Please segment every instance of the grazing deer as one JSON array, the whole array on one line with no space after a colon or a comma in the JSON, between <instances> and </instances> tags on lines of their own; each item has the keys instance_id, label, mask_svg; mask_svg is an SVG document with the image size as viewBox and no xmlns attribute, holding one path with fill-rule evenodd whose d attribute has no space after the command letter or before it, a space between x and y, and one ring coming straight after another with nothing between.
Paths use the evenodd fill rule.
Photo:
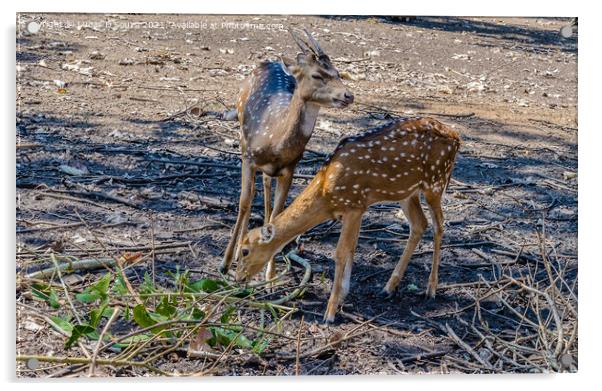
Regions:
<instances>
[{"instance_id":1,"label":"grazing deer","mask_svg":"<svg viewBox=\"0 0 602 391\"><path fill-rule=\"evenodd\" d=\"M398 120L356 136L343 139L336 149L302 193L280 214L268 224L248 232L241 244L241 257L238 262L237 281L246 281L260 270L262 266L294 238L328 219L342 219L342 227L335 255L336 266L333 286L324 319L328 322L333 321L337 308L349 290L353 258L359 234L362 216L371 204L387 201L400 201L403 212L409 221L410 235L403 253L383 292L389 296L393 293L403 276L409 261L427 226L427 222L421 206L419 197L422 192L431 212L434 228L434 247L432 267L426 292L429 297L434 297L438 281L438 271L444 220L441 205L441 198L449 182L460 140L457 131L431 118Z\"/></svg>"},{"instance_id":2,"label":"grazing deer","mask_svg":"<svg viewBox=\"0 0 602 391\"><path fill-rule=\"evenodd\" d=\"M297 55L296 61L281 57L280 61L267 61L259 65L245 81L241 89L237 105L238 118L241 124L242 182L237 221L235 225L220 268L221 273L226 273L239 247L240 241L247 231L250 212L255 190L255 175L257 170L263 171L264 205L265 211L264 222L270 222L282 211L290 188L295 167L302 156L306 145L312 134L320 107L331 107L342 108L353 102L353 95L343 84L337 70L309 32L305 31L310 43L303 40L291 31L292 36L303 52ZM266 279L272 279L275 274L274 260L270 259L266 273ZM273 211L271 209L271 197L272 177L277 177Z\"/></svg>"}]
</instances>

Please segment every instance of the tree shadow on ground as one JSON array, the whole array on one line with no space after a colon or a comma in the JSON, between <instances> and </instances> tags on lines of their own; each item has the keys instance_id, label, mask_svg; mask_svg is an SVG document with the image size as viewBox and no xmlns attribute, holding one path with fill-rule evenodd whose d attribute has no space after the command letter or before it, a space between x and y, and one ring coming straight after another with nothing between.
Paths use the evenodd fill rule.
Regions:
<instances>
[{"instance_id":1,"label":"tree shadow on ground","mask_svg":"<svg viewBox=\"0 0 602 391\"><path fill-rule=\"evenodd\" d=\"M495 44L483 43L477 43L485 46L509 48L511 45L517 49L524 49L529 51L544 52L554 49L570 53L577 53L577 34L569 38L563 38L558 31L541 29L510 24L497 23L469 18L457 17L418 16L407 21L395 16L367 16L325 16L329 18L344 20L357 19L378 18L381 22L396 25L410 25L414 27L450 32L471 33L483 38L495 40ZM571 18L540 18L566 21L566 25L571 24Z\"/></svg>"},{"instance_id":2,"label":"tree shadow on ground","mask_svg":"<svg viewBox=\"0 0 602 391\"><path fill-rule=\"evenodd\" d=\"M190 135L177 130L196 130L190 124L177 120L169 122L133 119L135 123L158 128L158 140L149 144L113 143L91 143L85 136L70 138L65 131L54 131L54 127L75 132L94 128L94 124L84 121L65 121L54 115L37 113L36 116L20 115L20 123L23 136L34 141L43 135L45 153L34 153L17 169L17 180L39 181L30 173L42 167L46 177L42 183L48 186L67 188L75 183L86 185L93 184L106 193L116 191L118 196L129 199L148 186L159 192L179 193L190 192L202 196L218 193L228 207L204 205L191 209L183 208L178 197L160 197L156 199L134 198L141 208L137 211L121 205L109 205L136 215L132 221L139 227L148 225L148 216L162 216L157 224L164 224L167 233L172 222L183 219L189 224L202 225L212 221L223 221L226 225L213 232L174 234L173 239L191 240L198 253L204 254L201 261L193 255L164 255L160 264L165 266L200 267L205 270L216 270L228 237L228 226L232 225L236 214L240 174L233 157L220 155L210 156L199 153L183 156L156 149L162 138L186 139ZM391 299L385 300L377 296L403 250L403 236L409 232L408 225L394 216L395 205L370 208L364 221L380 228L398 224L399 241L385 241L383 235L376 233L372 239L360 239L354 270L354 281L344 307L366 319L379 316L385 321L395 320L397 329L414 331L426 325L411 314L411 310L419 308L421 313L444 313L469 303L471 299L460 291L443 289L434 300L426 300L420 293L425 287L430 268L432 232L429 228L418 251L424 252L413 257L398 294ZM527 156L513 153L512 147L502 145L495 151L501 154L501 160L483 156L480 151L461 150L452 177L477 189L513 185L512 181L529 173L545 172L551 168L551 159L556 158L553 152L541 152ZM301 307L311 312L306 321L319 322L323 311L328 297L330 282L334 275L334 265L329 256L335 248L338 234L334 234L315 238L307 242L307 257L317 269L324 273L326 283L315 285L306 292L305 300L324 303L317 306ZM440 283L459 283L495 277L493 268L472 266L478 260L467 247L444 250L440 272ZM571 192L516 182L516 186L524 192L523 197L545 203L557 198L563 204L576 203L576 195ZM467 239L463 232L467 224L479 220L491 221L491 215L477 207L469 217L453 211L446 212L451 219L464 219L461 225L447 225L444 245ZM491 131L523 142L549 136L518 131L500 123L485 122L479 118L471 118L472 123L478 126L488 125ZM70 162L57 152L69 149L68 159L85 159L91 176L81 178L71 177L57 170L57 166ZM497 213L519 219L530 216L528 212L510 203L501 203L491 198L486 206ZM114 212L91 207L77 206L79 212L103 221ZM34 246L49 240L42 232L20 236L24 243ZM261 225L262 203L259 189L254 205L252 226ZM69 201L50 205L47 212L64 215L72 212ZM533 226L513 224L512 229L520 235L533 234ZM305 160L314 160L304 166L314 172L318 169L321 160L307 154ZM47 126L48 133L32 132L29 122ZM287 204L305 187L297 182L293 188ZM176 161L207 163L205 167L178 163ZM180 175L176 178L156 182L152 181L168 175ZM188 140L202 148L203 138ZM508 326L499 319L490 319L501 328ZM576 145L570 143L565 146L576 155ZM470 142L479 143L479 136L469 138ZM226 161L232 168L218 168ZM564 162L576 169L576 162ZM445 202L455 202L448 194ZM159 160L172 160L176 163L164 163ZM165 173L165 166L171 166L172 170ZM337 322L346 321L339 316ZM142 268L136 274L143 275ZM319 278L316 271L314 282ZM565 142L559 138L555 142Z\"/></svg>"}]
</instances>

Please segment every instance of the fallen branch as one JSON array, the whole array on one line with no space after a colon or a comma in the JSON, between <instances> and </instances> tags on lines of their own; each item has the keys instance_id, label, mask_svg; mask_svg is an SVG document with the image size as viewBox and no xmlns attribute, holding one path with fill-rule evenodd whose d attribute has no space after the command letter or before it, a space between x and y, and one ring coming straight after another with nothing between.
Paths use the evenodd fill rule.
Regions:
<instances>
[{"instance_id":1,"label":"fallen branch","mask_svg":"<svg viewBox=\"0 0 602 391\"><path fill-rule=\"evenodd\" d=\"M467 352L481 364L489 370L493 371L493 368L489 362L487 362L465 342L460 338L457 335L451 327L446 323L445 326L448 336L459 346Z\"/></svg>"},{"instance_id":2,"label":"fallen branch","mask_svg":"<svg viewBox=\"0 0 602 391\"><path fill-rule=\"evenodd\" d=\"M97 258L83 259L75 261L70 261L58 264L58 265L27 274L25 277L28 279L43 279L51 277L54 273L58 271L62 273L94 270L102 267L109 268L116 265L115 259L106 257L108 258Z\"/></svg>"},{"instance_id":3,"label":"fallen branch","mask_svg":"<svg viewBox=\"0 0 602 391\"><path fill-rule=\"evenodd\" d=\"M38 195L38 196L56 198L54 199L59 199L90 204L99 208L105 209L113 211L114 209L105 205L100 204L89 200L71 196L60 194L56 194L45 192L41 192L39 191L34 193Z\"/></svg>"},{"instance_id":4,"label":"fallen branch","mask_svg":"<svg viewBox=\"0 0 602 391\"><path fill-rule=\"evenodd\" d=\"M58 190L48 188L47 191L58 193L68 194L74 196L79 196L87 198L90 198L118 203L137 209L139 208L139 206L131 202L119 197L113 196L102 192L94 191L96 192L90 191L86 192L82 191Z\"/></svg>"},{"instance_id":5,"label":"fallen branch","mask_svg":"<svg viewBox=\"0 0 602 391\"><path fill-rule=\"evenodd\" d=\"M444 355L450 352L450 350L437 350L439 351L427 352L422 352L408 356L403 357L399 359L403 364L412 363L410 362L425 360L439 357Z\"/></svg>"}]
</instances>

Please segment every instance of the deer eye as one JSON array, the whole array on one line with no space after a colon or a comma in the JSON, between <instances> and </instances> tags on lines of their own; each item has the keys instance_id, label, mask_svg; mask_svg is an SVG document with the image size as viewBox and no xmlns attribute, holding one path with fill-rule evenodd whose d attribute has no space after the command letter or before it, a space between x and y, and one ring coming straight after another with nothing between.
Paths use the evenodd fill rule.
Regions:
<instances>
[{"instance_id":1,"label":"deer eye","mask_svg":"<svg viewBox=\"0 0 602 391\"><path fill-rule=\"evenodd\" d=\"M319 80L324 81L324 78L320 75L314 74L313 73L312 78L315 79Z\"/></svg>"},{"instance_id":2,"label":"deer eye","mask_svg":"<svg viewBox=\"0 0 602 391\"><path fill-rule=\"evenodd\" d=\"M250 251L247 249L243 249L242 248L241 253L243 257L247 257L249 255Z\"/></svg>"}]
</instances>

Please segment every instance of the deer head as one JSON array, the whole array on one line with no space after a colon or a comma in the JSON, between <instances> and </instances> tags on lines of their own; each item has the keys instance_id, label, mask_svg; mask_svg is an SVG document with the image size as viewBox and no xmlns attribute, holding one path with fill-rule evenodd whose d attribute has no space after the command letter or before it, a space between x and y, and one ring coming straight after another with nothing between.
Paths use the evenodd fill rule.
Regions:
<instances>
[{"instance_id":1,"label":"deer head","mask_svg":"<svg viewBox=\"0 0 602 391\"><path fill-rule=\"evenodd\" d=\"M240 282L248 280L260 271L268 261L279 249L275 248L274 240L276 233L276 227L272 224L268 224L263 227L252 229L244 237L241 243L240 259L238 259L237 267L236 280Z\"/></svg>"},{"instance_id":2,"label":"deer head","mask_svg":"<svg viewBox=\"0 0 602 391\"><path fill-rule=\"evenodd\" d=\"M305 33L309 39L309 43L303 40L290 31L293 38L302 51L294 60L285 57L281 57L283 68L296 79L299 92L304 101L326 107L332 107L341 108L346 106L353 102L354 98L353 94L343 84L338 71L331 62L329 57L323 51L317 42L306 29Z\"/></svg>"}]
</instances>

